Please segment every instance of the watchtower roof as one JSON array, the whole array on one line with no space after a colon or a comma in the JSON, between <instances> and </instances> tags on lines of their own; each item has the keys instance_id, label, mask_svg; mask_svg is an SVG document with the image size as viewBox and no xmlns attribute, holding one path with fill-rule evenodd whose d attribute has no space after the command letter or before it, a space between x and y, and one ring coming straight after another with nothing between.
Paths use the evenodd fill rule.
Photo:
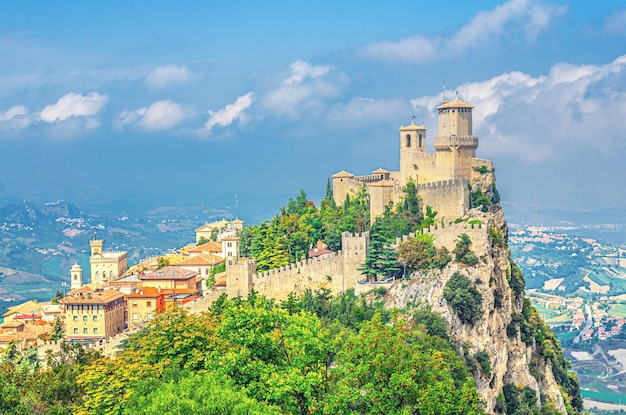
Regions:
<instances>
[{"instance_id":1,"label":"watchtower roof","mask_svg":"<svg viewBox=\"0 0 626 415\"><path fill-rule=\"evenodd\" d=\"M444 101L442 105L441 105L435 108L439 110L450 108L473 108L475 107L471 105L458 99L458 97L453 101Z\"/></svg>"},{"instance_id":2,"label":"watchtower roof","mask_svg":"<svg viewBox=\"0 0 626 415\"><path fill-rule=\"evenodd\" d=\"M387 170L382 168L378 168L371 173L374 174L384 174L391 173Z\"/></svg>"},{"instance_id":3,"label":"watchtower roof","mask_svg":"<svg viewBox=\"0 0 626 415\"><path fill-rule=\"evenodd\" d=\"M403 126L400 127L400 131L407 131L422 130L426 130L426 129L425 125L416 125L412 119L411 125Z\"/></svg>"},{"instance_id":4,"label":"watchtower roof","mask_svg":"<svg viewBox=\"0 0 626 415\"><path fill-rule=\"evenodd\" d=\"M352 174L344 170L341 171L337 173L332 176L334 178L346 178L355 177L354 174Z\"/></svg>"}]
</instances>

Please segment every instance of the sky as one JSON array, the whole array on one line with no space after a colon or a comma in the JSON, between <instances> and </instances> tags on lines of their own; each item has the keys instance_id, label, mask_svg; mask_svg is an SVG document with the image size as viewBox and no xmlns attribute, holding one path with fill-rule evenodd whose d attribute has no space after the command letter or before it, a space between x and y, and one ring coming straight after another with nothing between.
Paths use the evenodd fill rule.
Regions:
<instances>
[{"instance_id":1,"label":"sky","mask_svg":"<svg viewBox=\"0 0 626 415\"><path fill-rule=\"evenodd\" d=\"M415 120L426 125L430 150L437 131L435 107L446 97L458 96L474 106L474 132L480 139L477 156L494 160L502 202L520 206L588 210L625 205L626 107L626 4L621 1L560 1L522 0L470 2L464 1L311 2L191 1L48 2L36 1L6 3L0 16L0 198L9 196L37 201L63 199L91 205L119 200L124 203L161 196L160 202L208 203L219 195L246 201L261 197L276 198L278 206L303 188L311 195L321 195L328 177L341 170L364 175L380 167L395 171L399 168L399 127Z\"/></svg>"}]
</instances>

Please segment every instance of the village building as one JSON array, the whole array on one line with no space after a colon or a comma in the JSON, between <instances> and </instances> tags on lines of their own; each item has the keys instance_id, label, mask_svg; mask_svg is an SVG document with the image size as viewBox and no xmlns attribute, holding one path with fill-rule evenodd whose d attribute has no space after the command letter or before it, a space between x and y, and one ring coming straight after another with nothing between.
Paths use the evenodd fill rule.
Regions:
<instances>
[{"instance_id":1,"label":"village building","mask_svg":"<svg viewBox=\"0 0 626 415\"><path fill-rule=\"evenodd\" d=\"M15 306L10 307L7 312L2 315L4 323L9 323L20 319L17 317L21 316L36 315L41 316L41 304L36 300L30 300Z\"/></svg>"},{"instance_id":2,"label":"village building","mask_svg":"<svg viewBox=\"0 0 626 415\"><path fill-rule=\"evenodd\" d=\"M110 337L122 332L125 328L126 321L124 293L113 289L101 289L91 290L88 286L83 288L61 300L65 318L66 339L84 342L92 342L106 340Z\"/></svg>"},{"instance_id":3,"label":"village building","mask_svg":"<svg viewBox=\"0 0 626 415\"><path fill-rule=\"evenodd\" d=\"M177 290L180 289L185 289L201 291L203 278L197 271L184 269L177 266L168 266L161 269L139 276L142 283L143 288L149 287L156 288Z\"/></svg>"},{"instance_id":4,"label":"village building","mask_svg":"<svg viewBox=\"0 0 626 415\"><path fill-rule=\"evenodd\" d=\"M90 261L91 273L91 282L99 286L107 285L105 283L118 279L128 268L126 251L104 251L104 240L91 239L90 243L91 251Z\"/></svg>"},{"instance_id":5,"label":"village building","mask_svg":"<svg viewBox=\"0 0 626 415\"><path fill-rule=\"evenodd\" d=\"M166 311L166 292L159 288L145 287L127 295L126 298L126 305L128 317L127 319L128 327L132 327L140 325L144 322L151 320L155 316L157 312L162 312Z\"/></svg>"}]
</instances>

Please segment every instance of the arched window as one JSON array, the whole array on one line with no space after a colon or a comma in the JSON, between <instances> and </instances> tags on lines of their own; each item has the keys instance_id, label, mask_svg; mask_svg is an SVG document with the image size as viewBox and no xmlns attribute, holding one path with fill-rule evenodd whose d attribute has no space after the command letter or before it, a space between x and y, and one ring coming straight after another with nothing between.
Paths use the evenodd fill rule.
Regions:
<instances>
[{"instance_id":1,"label":"arched window","mask_svg":"<svg viewBox=\"0 0 626 415\"><path fill-rule=\"evenodd\" d=\"M419 147L422 147L422 135L420 132L419 137Z\"/></svg>"},{"instance_id":2,"label":"arched window","mask_svg":"<svg viewBox=\"0 0 626 415\"><path fill-rule=\"evenodd\" d=\"M97 279L98 277L99 279L99 271L96 271L95 275Z\"/></svg>"},{"instance_id":3,"label":"arched window","mask_svg":"<svg viewBox=\"0 0 626 415\"><path fill-rule=\"evenodd\" d=\"M112 277L113 277L114 274L113 271L110 271L109 276Z\"/></svg>"},{"instance_id":4,"label":"arched window","mask_svg":"<svg viewBox=\"0 0 626 415\"><path fill-rule=\"evenodd\" d=\"M411 138L410 134L407 134L406 137L406 147L411 147Z\"/></svg>"}]
</instances>

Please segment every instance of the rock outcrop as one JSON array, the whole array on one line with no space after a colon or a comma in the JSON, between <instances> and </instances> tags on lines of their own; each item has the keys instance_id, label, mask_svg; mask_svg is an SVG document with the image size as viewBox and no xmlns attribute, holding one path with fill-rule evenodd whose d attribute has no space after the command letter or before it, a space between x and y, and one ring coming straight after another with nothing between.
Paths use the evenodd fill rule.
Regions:
<instances>
[{"instance_id":1,"label":"rock outcrop","mask_svg":"<svg viewBox=\"0 0 626 415\"><path fill-rule=\"evenodd\" d=\"M437 228L429 231L434 237L435 247L445 246L451 253L454 248L454 242L463 232L471 237L471 248L479 259L477 265L471 266L453 261L443 269L416 273L408 280L396 281L388 288L385 298L388 307L406 309L426 302L449 323L451 337L464 353L471 355L484 351L489 355L491 373L488 377L477 370L475 377L477 388L485 403L485 410L489 413L496 412L497 399L506 384L513 384L519 387L529 387L536 391L537 400L542 396L554 404L557 410L563 414L568 413L558 385L553 375L551 361L540 353L539 346L532 342L529 346L521 339L520 331L507 330L516 316L521 316L523 305L523 291L515 292L510 283L512 266L506 242L507 229L502 210L496 202L485 214L480 208L473 209L458 224L438 224ZM464 323L445 300L443 295L444 287L455 272L466 275L482 295L482 308L480 318L473 324ZM487 191L492 186L484 186Z\"/></svg>"}]
</instances>

